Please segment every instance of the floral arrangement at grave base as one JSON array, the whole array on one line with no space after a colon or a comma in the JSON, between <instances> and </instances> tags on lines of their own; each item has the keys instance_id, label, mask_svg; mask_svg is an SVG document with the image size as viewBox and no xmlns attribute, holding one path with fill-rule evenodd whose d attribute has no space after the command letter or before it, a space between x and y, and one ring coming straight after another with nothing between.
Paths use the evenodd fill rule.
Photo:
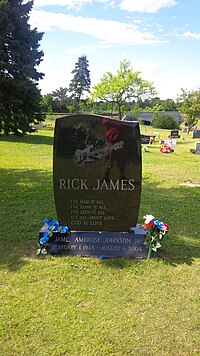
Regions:
<instances>
[{"instance_id":1,"label":"floral arrangement at grave base","mask_svg":"<svg viewBox=\"0 0 200 356\"><path fill-rule=\"evenodd\" d=\"M169 225L159 220L156 220L154 216L152 215L145 215L144 217L145 221L143 227L147 232L145 239L144 245L145 245L149 246L147 259L149 259L151 256L152 251L157 252L157 249L161 247L161 241L163 237L169 230Z\"/></svg>"},{"instance_id":2,"label":"floral arrangement at grave base","mask_svg":"<svg viewBox=\"0 0 200 356\"><path fill-rule=\"evenodd\" d=\"M160 152L163 153L173 153L174 151L174 149L166 144L163 144L160 148Z\"/></svg>"},{"instance_id":3,"label":"floral arrangement at grave base","mask_svg":"<svg viewBox=\"0 0 200 356\"><path fill-rule=\"evenodd\" d=\"M41 255L39 254L45 255L47 254L47 250L48 242L50 238L53 234L53 232L56 232L62 234L66 233L70 234L70 231L68 226L59 225L61 224L56 220L55 222L52 218L48 218L44 220L44 222L47 226L47 230L40 239L39 242L37 251L36 256Z\"/></svg>"}]
</instances>

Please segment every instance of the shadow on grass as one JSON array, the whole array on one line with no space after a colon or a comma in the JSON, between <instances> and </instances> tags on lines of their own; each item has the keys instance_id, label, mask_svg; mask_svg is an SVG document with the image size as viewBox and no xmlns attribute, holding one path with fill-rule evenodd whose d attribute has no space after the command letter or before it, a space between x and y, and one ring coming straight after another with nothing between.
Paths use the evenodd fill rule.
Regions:
<instances>
[{"instance_id":1,"label":"shadow on grass","mask_svg":"<svg viewBox=\"0 0 200 356\"><path fill-rule=\"evenodd\" d=\"M0 174L1 178L0 183L0 190L2 197L0 202L1 220L0 259L0 266L15 271L28 263L28 258L33 257L33 250L37 245L39 231L43 225L43 222L46 217L56 218L54 206L52 174L45 171L37 170L12 170L0 169Z\"/></svg>"},{"instance_id":2,"label":"shadow on grass","mask_svg":"<svg viewBox=\"0 0 200 356\"><path fill-rule=\"evenodd\" d=\"M5 136L0 137L0 142L7 141L5 142L19 143L36 144L42 144L49 145L53 145L53 137L49 136L42 135L38 134L27 134L29 135L21 136L16 136L12 135L7 137ZM52 128L48 128L44 130L53 131L53 129Z\"/></svg>"},{"instance_id":3,"label":"shadow on grass","mask_svg":"<svg viewBox=\"0 0 200 356\"><path fill-rule=\"evenodd\" d=\"M3 196L0 203L1 215L0 265L0 266L15 271L21 268L28 263L27 251L33 251L37 244L38 234L43 224L43 220L47 217L56 218L53 194L53 183L52 174L41 170L11 170L1 169L0 191ZM169 189L165 189L159 186L159 182L150 183L149 180L144 178L140 211L141 220L139 223L145 222L142 218L145 214L153 214L157 219L162 220L169 224L170 230L163 240L162 246L157 255L158 258L162 258L167 264L175 265L184 263L190 265L196 257L200 257L200 245L198 239L200 228L198 205L200 198L200 188L194 187L190 187L174 186ZM138 259L113 258L115 259L106 259L102 261L107 267L120 269L127 268L131 265L141 264L145 261Z\"/></svg>"},{"instance_id":4,"label":"shadow on grass","mask_svg":"<svg viewBox=\"0 0 200 356\"><path fill-rule=\"evenodd\" d=\"M163 258L165 262L174 265L181 263L191 264L194 259L200 257L200 247L199 238L200 225L198 203L200 200L200 188L198 187L174 186L168 189L165 189L159 186L159 182L150 183L147 179L143 178L143 185L141 201L141 208L140 215L143 216L147 214L151 214L159 220L162 220L167 223L170 227L169 233L164 237L161 249L158 251L157 256Z\"/></svg>"}]
</instances>

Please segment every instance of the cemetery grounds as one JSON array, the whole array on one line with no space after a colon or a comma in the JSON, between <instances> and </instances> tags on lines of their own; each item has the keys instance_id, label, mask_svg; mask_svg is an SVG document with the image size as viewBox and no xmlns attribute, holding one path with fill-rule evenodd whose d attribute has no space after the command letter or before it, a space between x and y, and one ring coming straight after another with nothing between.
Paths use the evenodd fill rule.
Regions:
<instances>
[{"instance_id":1,"label":"cemetery grounds","mask_svg":"<svg viewBox=\"0 0 200 356\"><path fill-rule=\"evenodd\" d=\"M159 140L168 138L170 131L141 126L141 133L151 135L156 131L156 142L148 146L149 152L142 149L143 171L142 190L139 223L144 223L144 214L151 214L170 225L170 230L164 239L156 258L148 260L140 259L109 259L74 257L36 257L35 253L39 231L45 218L50 217L56 219L53 193L52 166L54 121L49 119L48 123L53 126L39 128L38 132L18 138L12 136L8 138L0 137L0 162L1 166L0 193L1 230L0 247L0 273L1 302L0 345L1 355L53 355L88 356L92 355L177 356L200 355L199 313L200 221L199 207L200 203L200 155L189 153L200 139L192 139L192 134L181 133L172 154L161 154Z\"/></svg>"}]
</instances>

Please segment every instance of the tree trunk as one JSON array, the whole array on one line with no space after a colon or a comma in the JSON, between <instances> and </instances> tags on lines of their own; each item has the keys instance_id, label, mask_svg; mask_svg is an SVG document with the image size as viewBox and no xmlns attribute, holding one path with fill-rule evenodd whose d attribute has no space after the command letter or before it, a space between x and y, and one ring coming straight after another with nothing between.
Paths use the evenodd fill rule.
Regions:
<instances>
[{"instance_id":1,"label":"tree trunk","mask_svg":"<svg viewBox=\"0 0 200 356\"><path fill-rule=\"evenodd\" d=\"M118 102L118 116L120 120L122 119L121 106Z\"/></svg>"}]
</instances>

